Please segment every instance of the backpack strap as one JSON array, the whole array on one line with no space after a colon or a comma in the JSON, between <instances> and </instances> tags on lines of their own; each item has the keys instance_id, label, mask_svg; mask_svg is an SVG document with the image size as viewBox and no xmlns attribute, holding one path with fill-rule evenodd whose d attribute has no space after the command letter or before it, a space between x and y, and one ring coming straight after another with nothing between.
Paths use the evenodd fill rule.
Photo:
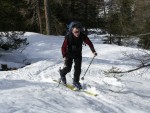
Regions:
<instances>
[{"instance_id":1,"label":"backpack strap","mask_svg":"<svg viewBox=\"0 0 150 113\"><path fill-rule=\"evenodd\" d=\"M73 44L71 43L72 41L72 37L70 33L69 33L65 36L65 40L66 38L68 42L68 46L69 45Z\"/></svg>"}]
</instances>

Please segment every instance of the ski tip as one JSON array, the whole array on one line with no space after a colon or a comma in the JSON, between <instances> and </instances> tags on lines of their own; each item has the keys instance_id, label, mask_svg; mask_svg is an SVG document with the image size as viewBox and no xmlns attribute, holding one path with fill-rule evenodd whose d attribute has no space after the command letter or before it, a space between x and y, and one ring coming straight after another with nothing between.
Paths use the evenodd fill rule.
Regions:
<instances>
[{"instance_id":1,"label":"ski tip","mask_svg":"<svg viewBox=\"0 0 150 113\"><path fill-rule=\"evenodd\" d=\"M92 91L83 90L81 90L87 94L94 96L98 96L98 94L96 93L90 92Z\"/></svg>"}]
</instances>

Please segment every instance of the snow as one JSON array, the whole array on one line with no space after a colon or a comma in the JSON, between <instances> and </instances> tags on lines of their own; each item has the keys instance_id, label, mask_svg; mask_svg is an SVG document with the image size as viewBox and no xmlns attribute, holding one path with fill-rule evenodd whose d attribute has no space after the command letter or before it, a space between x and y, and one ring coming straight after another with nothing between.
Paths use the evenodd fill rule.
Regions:
<instances>
[{"instance_id":1,"label":"snow","mask_svg":"<svg viewBox=\"0 0 150 113\"><path fill-rule=\"evenodd\" d=\"M4 52L4 51L0 53L0 63L6 63L10 68L17 67L15 68L22 67L16 70L6 71L0 71L0 113L150 113L150 77L149 75L150 71L146 68L130 73L125 74L121 77L112 75L105 75L104 71L107 71L113 67L119 68L122 70L126 70L134 68L140 63L130 59L123 55L124 50L126 52L142 55L144 53L135 48L126 47L114 45L103 44L99 38L103 36L93 37L91 34L90 38L93 43L98 54L94 59L85 77L84 81L81 80L81 83L87 90L98 94L98 96L93 96L86 94L82 92L75 92L66 88L62 86L56 87L59 85L52 80L56 79L56 81L59 77L58 71L59 67L63 67L63 61L61 53L61 46L63 42L64 36L49 36L36 33L27 32L25 36L28 40L30 44L26 47L22 53L17 51L9 52ZM89 64L92 59L93 55L91 51L88 46L83 46L83 58L81 78L83 76ZM73 68L72 71L67 74L67 82L71 84L72 82ZM30 62L32 65L25 65Z\"/></svg>"}]
</instances>

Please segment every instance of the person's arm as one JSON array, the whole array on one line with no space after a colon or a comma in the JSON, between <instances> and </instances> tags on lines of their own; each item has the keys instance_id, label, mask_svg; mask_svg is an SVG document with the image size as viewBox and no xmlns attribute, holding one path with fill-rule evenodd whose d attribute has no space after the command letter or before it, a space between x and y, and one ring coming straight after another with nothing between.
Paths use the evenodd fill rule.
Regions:
<instances>
[{"instance_id":1,"label":"person's arm","mask_svg":"<svg viewBox=\"0 0 150 113\"><path fill-rule=\"evenodd\" d=\"M63 58L65 58L67 54L67 43L68 43L66 38L65 38L61 48Z\"/></svg>"},{"instance_id":2,"label":"person's arm","mask_svg":"<svg viewBox=\"0 0 150 113\"><path fill-rule=\"evenodd\" d=\"M88 37L86 35L84 41L87 45L88 45L93 53L95 52L95 49L92 43Z\"/></svg>"},{"instance_id":3,"label":"person's arm","mask_svg":"<svg viewBox=\"0 0 150 113\"><path fill-rule=\"evenodd\" d=\"M88 43L88 45L93 53L95 57L96 55L97 57L97 52L96 52L94 47L92 43L88 37L86 35L84 41L87 45Z\"/></svg>"}]
</instances>

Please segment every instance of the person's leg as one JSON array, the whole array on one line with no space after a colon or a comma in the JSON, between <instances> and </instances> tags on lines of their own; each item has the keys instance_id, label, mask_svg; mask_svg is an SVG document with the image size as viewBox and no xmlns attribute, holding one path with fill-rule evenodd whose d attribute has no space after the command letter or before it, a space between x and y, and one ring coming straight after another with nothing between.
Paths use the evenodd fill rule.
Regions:
<instances>
[{"instance_id":1,"label":"person's leg","mask_svg":"<svg viewBox=\"0 0 150 113\"><path fill-rule=\"evenodd\" d=\"M63 69L60 70L60 74L62 82L65 84L66 84L66 79L65 75L69 72L71 71L72 63L73 63L73 59L71 58L67 58L64 64L64 65Z\"/></svg>"},{"instance_id":2,"label":"person's leg","mask_svg":"<svg viewBox=\"0 0 150 113\"><path fill-rule=\"evenodd\" d=\"M74 69L75 72L74 73L74 78L73 83L79 83L79 82L81 71L82 57L83 56L79 56L79 57L74 58L74 64L75 62Z\"/></svg>"}]
</instances>

